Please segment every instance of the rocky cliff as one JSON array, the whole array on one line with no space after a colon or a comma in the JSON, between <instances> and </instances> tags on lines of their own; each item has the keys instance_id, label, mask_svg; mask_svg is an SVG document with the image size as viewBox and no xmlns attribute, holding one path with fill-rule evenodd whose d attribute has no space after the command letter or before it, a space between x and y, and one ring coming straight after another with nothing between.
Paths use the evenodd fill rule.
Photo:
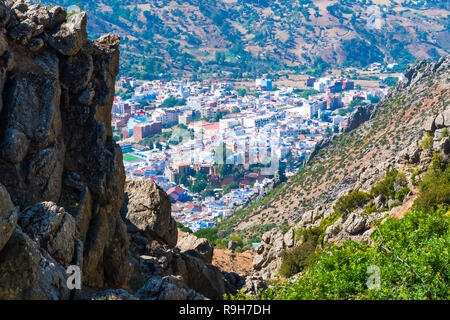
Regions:
<instances>
[{"instance_id":1,"label":"rocky cliff","mask_svg":"<svg viewBox=\"0 0 450 320\"><path fill-rule=\"evenodd\" d=\"M24 1L0 1L0 8L0 147L1 223L2 227L0 261L0 298L68 298L69 292L65 285L65 268L69 265L79 265L82 269L84 285L95 288L118 287L128 284L130 266L126 228L118 213L123 200L125 179L121 150L113 141L110 120L110 114L114 93L115 78L118 72L119 50L119 37L108 35L93 41L87 39L86 26L86 14L82 12L68 17L65 8L55 6L50 9Z\"/></svg>"},{"instance_id":2,"label":"rocky cliff","mask_svg":"<svg viewBox=\"0 0 450 320\"><path fill-rule=\"evenodd\" d=\"M176 223L172 217L170 200L166 193L152 181L125 181L121 150L112 138L111 111L114 95L114 86L119 64L119 38L114 35L106 35L96 40L88 40L86 30L86 12L68 15L64 8L57 6L49 8L23 0L0 2L0 286L0 299L72 299L87 298L102 299L112 296L123 299L221 299L223 294L232 293L243 286L245 280L236 274L223 272L212 265L213 248L206 240L187 235L179 238ZM74 266L81 268L82 290L70 291L67 284L68 268Z\"/></svg>"}]
</instances>

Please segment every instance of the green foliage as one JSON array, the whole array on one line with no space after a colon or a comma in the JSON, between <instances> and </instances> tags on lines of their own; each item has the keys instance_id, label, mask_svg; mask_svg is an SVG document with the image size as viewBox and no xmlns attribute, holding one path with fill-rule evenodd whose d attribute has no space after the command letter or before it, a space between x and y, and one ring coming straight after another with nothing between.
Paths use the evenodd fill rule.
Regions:
<instances>
[{"instance_id":1,"label":"green foliage","mask_svg":"<svg viewBox=\"0 0 450 320\"><path fill-rule=\"evenodd\" d=\"M237 245L241 247L243 246L243 241L241 237L239 236L234 236L230 237L230 241L231 240L235 242L239 244Z\"/></svg>"},{"instance_id":2,"label":"green foliage","mask_svg":"<svg viewBox=\"0 0 450 320\"><path fill-rule=\"evenodd\" d=\"M419 209L428 210L435 208L441 204L445 204L450 205L450 165L443 162L441 158L440 154L435 154L432 159L432 163L429 169L422 178L419 184L419 190L420 192L414 203Z\"/></svg>"},{"instance_id":3,"label":"green foliage","mask_svg":"<svg viewBox=\"0 0 450 320\"><path fill-rule=\"evenodd\" d=\"M308 266L315 260L317 256L316 251L319 244L319 238L323 231L319 228L310 228L312 229L301 230L301 237L303 238L303 242L298 246L291 249L285 250L281 253L282 263L279 271L280 275L285 277L289 277L302 271Z\"/></svg>"},{"instance_id":4,"label":"green foliage","mask_svg":"<svg viewBox=\"0 0 450 320\"><path fill-rule=\"evenodd\" d=\"M186 99L178 99L172 96L171 96L164 100L160 106L162 108L171 108L177 106L181 106L186 105Z\"/></svg>"},{"instance_id":5,"label":"green foliage","mask_svg":"<svg viewBox=\"0 0 450 320\"><path fill-rule=\"evenodd\" d=\"M216 243L216 241L218 238L217 233L217 229L215 228L203 228L194 233L194 235L198 238L205 238L211 243Z\"/></svg>"},{"instance_id":6,"label":"green foliage","mask_svg":"<svg viewBox=\"0 0 450 320\"><path fill-rule=\"evenodd\" d=\"M355 210L355 209L364 205L370 200L370 196L368 193L362 192L358 190L354 190L338 199L334 207L335 214L347 214Z\"/></svg>"},{"instance_id":7,"label":"green foliage","mask_svg":"<svg viewBox=\"0 0 450 320\"><path fill-rule=\"evenodd\" d=\"M426 132L425 136L420 145L420 147L424 150L431 150L433 146L433 138L434 138L432 133Z\"/></svg>"},{"instance_id":8,"label":"green foliage","mask_svg":"<svg viewBox=\"0 0 450 320\"><path fill-rule=\"evenodd\" d=\"M182 232L193 233L191 229L190 228L185 226L180 222L176 222L177 226L177 228L179 228Z\"/></svg>"},{"instance_id":9,"label":"green foliage","mask_svg":"<svg viewBox=\"0 0 450 320\"><path fill-rule=\"evenodd\" d=\"M404 174L399 172L395 170L388 171L384 179L371 188L370 194L372 198L375 198L382 194L386 199L395 199L396 197L395 185L397 184L402 186L406 186L407 182Z\"/></svg>"},{"instance_id":10,"label":"green foliage","mask_svg":"<svg viewBox=\"0 0 450 320\"><path fill-rule=\"evenodd\" d=\"M376 206L373 202L372 204L368 204L364 209L367 214L371 214L376 212L377 211Z\"/></svg>"},{"instance_id":11,"label":"green foliage","mask_svg":"<svg viewBox=\"0 0 450 320\"><path fill-rule=\"evenodd\" d=\"M441 207L434 211L426 212L415 209L400 220L390 219L380 226L380 233L375 232L372 237L375 244L371 246L366 244L349 241L344 243L340 246L332 246L323 251L314 263L310 263L306 273L295 281L289 280L281 284L276 284L273 288L261 292L256 296L245 296L241 294L230 298L241 299L255 298L260 299L380 299L450 299L450 270L448 262L450 258L450 216L446 208ZM369 266L377 266L380 270L380 288L369 289L367 282L371 275Z\"/></svg>"}]
</instances>

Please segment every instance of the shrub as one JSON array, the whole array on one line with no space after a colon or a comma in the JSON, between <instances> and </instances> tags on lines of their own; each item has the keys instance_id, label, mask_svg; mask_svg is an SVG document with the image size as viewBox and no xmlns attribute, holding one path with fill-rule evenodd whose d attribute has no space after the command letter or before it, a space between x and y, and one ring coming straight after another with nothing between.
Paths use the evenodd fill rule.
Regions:
<instances>
[{"instance_id":1,"label":"shrub","mask_svg":"<svg viewBox=\"0 0 450 320\"><path fill-rule=\"evenodd\" d=\"M334 207L335 214L347 214L351 212L357 208L362 206L366 204L371 198L369 194L358 190L354 190L346 195L339 198L336 203Z\"/></svg>"},{"instance_id":2,"label":"shrub","mask_svg":"<svg viewBox=\"0 0 450 320\"><path fill-rule=\"evenodd\" d=\"M432 163L429 169L422 178L419 184L419 194L414 203L419 209L426 210L430 210L437 207L440 204L450 204L450 165L443 163L439 154L435 154L432 159Z\"/></svg>"},{"instance_id":3,"label":"shrub","mask_svg":"<svg viewBox=\"0 0 450 320\"><path fill-rule=\"evenodd\" d=\"M371 214L376 212L377 210L376 206L373 202L372 204L368 204L364 209L367 214Z\"/></svg>"},{"instance_id":4,"label":"shrub","mask_svg":"<svg viewBox=\"0 0 450 320\"><path fill-rule=\"evenodd\" d=\"M373 198L377 197L380 195L384 195L386 199L390 199L395 198L395 188L394 186L397 178L400 177L398 178L402 180L404 179L404 175L400 176L398 171L394 169L395 170L388 171L384 179L376 184L373 188L372 186L370 193Z\"/></svg>"},{"instance_id":5,"label":"shrub","mask_svg":"<svg viewBox=\"0 0 450 320\"><path fill-rule=\"evenodd\" d=\"M410 189L409 188L405 186L406 187L402 187L401 189L396 192L395 197L397 199L402 202L403 202L404 198L410 193Z\"/></svg>"},{"instance_id":6,"label":"shrub","mask_svg":"<svg viewBox=\"0 0 450 320\"><path fill-rule=\"evenodd\" d=\"M433 138L434 138L432 134L428 132L426 132L425 136L420 145L420 147L424 150L431 150L433 146Z\"/></svg>"},{"instance_id":7,"label":"shrub","mask_svg":"<svg viewBox=\"0 0 450 320\"><path fill-rule=\"evenodd\" d=\"M296 280L288 280L281 284L277 284L253 297L245 297L241 294L236 297L240 299L254 298L263 299L296 299L376 299L385 300L408 299L441 299L448 300L450 296L450 269L447 264L450 259L449 243L450 235L450 216L446 207L441 207L430 212L415 209L400 219L389 219L379 227L382 239L377 231L372 234L374 245L370 246L365 243L360 243L348 241L339 246L335 245L322 252L315 262L308 265L308 272L303 275ZM368 288L367 282L370 275L368 271L370 266L377 266L380 270L381 277L380 288ZM379 244L383 244L389 251L382 248Z\"/></svg>"},{"instance_id":8,"label":"shrub","mask_svg":"<svg viewBox=\"0 0 450 320\"><path fill-rule=\"evenodd\" d=\"M302 231L303 242L300 245L288 250L283 251L281 255L282 263L279 271L280 275L285 277L289 277L302 271L316 259L316 251L319 243L318 240L322 233L321 228L310 228Z\"/></svg>"}]
</instances>

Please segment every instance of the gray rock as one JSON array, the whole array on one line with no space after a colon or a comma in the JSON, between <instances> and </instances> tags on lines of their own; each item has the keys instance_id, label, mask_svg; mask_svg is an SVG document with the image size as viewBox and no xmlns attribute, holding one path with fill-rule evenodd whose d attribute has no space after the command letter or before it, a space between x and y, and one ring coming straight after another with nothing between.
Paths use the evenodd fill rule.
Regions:
<instances>
[{"instance_id":1,"label":"gray rock","mask_svg":"<svg viewBox=\"0 0 450 320\"><path fill-rule=\"evenodd\" d=\"M444 125L446 127L450 127L450 108L447 109L443 112L442 113Z\"/></svg>"},{"instance_id":2,"label":"gray rock","mask_svg":"<svg viewBox=\"0 0 450 320\"><path fill-rule=\"evenodd\" d=\"M432 132L436 130L435 121L436 116L432 116L425 121L423 129L428 132Z\"/></svg>"},{"instance_id":3,"label":"gray rock","mask_svg":"<svg viewBox=\"0 0 450 320\"><path fill-rule=\"evenodd\" d=\"M228 243L228 249L232 251L234 251L239 245L240 244L235 241L230 240Z\"/></svg>"},{"instance_id":4,"label":"gray rock","mask_svg":"<svg viewBox=\"0 0 450 320\"><path fill-rule=\"evenodd\" d=\"M285 246L289 248L293 246L294 246L294 229L292 228L288 230L284 236L284 242Z\"/></svg>"},{"instance_id":5,"label":"gray rock","mask_svg":"<svg viewBox=\"0 0 450 320\"><path fill-rule=\"evenodd\" d=\"M71 16L68 20L59 27L56 32L52 33L49 37L48 41L49 45L61 53L61 54L70 56L78 53L85 43L87 39L86 25L87 23L86 12L81 12Z\"/></svg>"},{"instance_id":6,"label":"gray rock","mask_svg":"<svg viewBox=\"0 0 450 320\"><path fill-rule=\"evenodd\" d=\"M178 233L175 220L171 217L171 204L170 199L166 193L152 180L140 180L138 181L129 181L126 185L126 191L124 203L122 207L121 212L127 223L128 230L132 232L138 231L143 233L148 239L161 241L173 247L177 244Z\"/></svg>"},{"instance_id":7,"label":"gray rock","mask_svg":"<svg viewBox=\"0 0 450 320\"><path fill-rule=\"evenodd\" d=\"M365 230L366 226L366 219L355 212L353 212L345 221L343 224L343 229L347 232L352 235L359 233L364 230Z\"/></svg>"},{"instance_id":8,"label":"gray rock","mask_svg":"<svg viewBox=\"0 0 450 320\"><path fill-rule=\"evenodd\" d=\"M199 238L189 233L184 233L179 239L177 243L177 247L183 252L187 254L193 255L199 258L208 263L212 263L214 249L212 245L208 241L208 240L203 238Z\"/></svg>"},{"instance_id":9,"label":"gray rock","mask_svg":"<svg viewBox=\"0 0 450 320\"><path fill-rule=\"evenodd\" d=\"M4 246L5 246L12 234L16 226L18 218L18 213L11 200L9 194L3 185L0 182L0 252Z\"/></svg>"},{"instance_id":10,"label":"gray rock","mask_svg":"<svg viewBox=\"0 0 450 320\"><path fill-rule=\"evenodd\" d=\"M248 276L245 280L245 284L242 289L244 294L249 295L247 294L255 295L259 293L260 291L265 290L268 288L266 283L265 282L262 277L254 276Z\"/></svg>"},{"instance_id":11,"label":"gray rock","mask_svg":"<svg viewBox=\"0 0 450 320\"><path fill-rule=\"evenodd\" d=\"M262 267L265 261L265 257L262 255L258 255L254 257L253 262L253 268L256 270L260 270Z\"/></svg>"},{"instance_id":12,"label":"gray rock","mask_svg":"<svg viewBox=\"0 0 450 320\"><path fill-rule=\"evenodd\" d=\"M436 117L435 122L436 129L440 129L445 127L444 123L445 121L443 114L440 114Z\"/></svg>"},{"instance_id":13,"label":"gray rock","mask_svg":"<svg viewBox=\"0 0 450 320\"><path fill-rule=\"evenodd\" d=\"M9 241L0 253L0 299L5 300L46 300L69 299L69 291L67 287L66 270L54 260L44 251L40 251L39 246L17 227Z\"/></svg>"},{"instance_id":14,"label":"gray rock","mask_svg":"<svg viewBox=\"0 0 450 320\"><path fill-rule=\"evenodd\" d=\"M142 300L204 300L204 297L193 290L185 286L181 277L171 276L167 276L162 278L158 278L154 277L149 279L145 285L137 292L135 296Z\"/></svg>"},{"instance_id":15,"label":"gray rock","mask_svg":"<svg viewBox=\"0 0 450 320\"><path fill-rule=\"evenodd\" d=\"M75 242L76 224L74 218L63 209L52 202L43 202L27 208L20 215L19 220L19 224L24 232L26 232L29 237L35 241L63 266L68 267L72 262L74 254Z\"/></svg>"}]
</instances>

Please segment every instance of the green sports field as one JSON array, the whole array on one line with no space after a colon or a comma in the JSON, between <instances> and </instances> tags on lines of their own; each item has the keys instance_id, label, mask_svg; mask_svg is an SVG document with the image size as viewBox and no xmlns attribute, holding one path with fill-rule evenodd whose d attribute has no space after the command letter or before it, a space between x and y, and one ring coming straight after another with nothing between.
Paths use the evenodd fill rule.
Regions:
<instances>
[{"instance_id":1,"label":"green sports field","mask_svg":"<svg viewBox=\"0 0 450 320\"><path fill-rule=\"evenodd\" d=\"M129 162L137 160L140 160L140 158L130 154L127 154L123 155L123 157L124 161Z\"/></svg>"}]
</instances>

